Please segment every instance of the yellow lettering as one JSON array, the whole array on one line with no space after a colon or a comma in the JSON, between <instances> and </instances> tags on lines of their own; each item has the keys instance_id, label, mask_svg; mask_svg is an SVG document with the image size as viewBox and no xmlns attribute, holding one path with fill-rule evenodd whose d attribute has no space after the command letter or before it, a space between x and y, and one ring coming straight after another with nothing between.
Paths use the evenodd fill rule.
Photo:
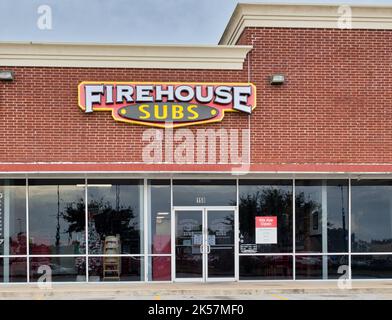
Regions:
<instances>
[{"instance_id":1,"label":"yellow lettering","mask_svg":"<svg viewBox=\"0 0 392 320\"><path fill-rule=\"evenodd\" d=\"M159 105L155 105L154 108L154 115L155 119L164 120L168 119L167 118L167 114L168 106L166 105L162 105L163 113L164 114L160 115L159 110Z\"/></svg>"},{"instance_id":2,"label":"yellow lettering","mask_svg":"<svg viewBox=\"0 0 392 320\"><path fill-rule=\"evenodd\" d=\"M188 116L188 120L194 120L198 119L199 115L194 109L198 108L197 107L197 105L189 105L187 110L188 110L189 114L190 113L194 115L191 117Z\"/></svg>"},{"instance_id":3,"label":"yellow lettering","mask_svg":"<svg viewBox=\"0 0 392 320\"><path fill-rule=\"evenodd\" d=\"M150 112L144 109L149 108L149 105L147 104L143 104L145 105L140 105L139 108L139 112L141 112L145 114L145 116L140 116L139 119L149 119L150 117Z\"/></svg>"},{"instance_id":4,"label":"yellow lettering","mask_svg":"<svg viewBox=\"0 0 392 320\"><path fill-rule=\"evenodd\" d=\"M182 105L172 105L172 119L174 120L178 120L183 119L184 116L183 107Z\"/></svg>"}]
</instances>

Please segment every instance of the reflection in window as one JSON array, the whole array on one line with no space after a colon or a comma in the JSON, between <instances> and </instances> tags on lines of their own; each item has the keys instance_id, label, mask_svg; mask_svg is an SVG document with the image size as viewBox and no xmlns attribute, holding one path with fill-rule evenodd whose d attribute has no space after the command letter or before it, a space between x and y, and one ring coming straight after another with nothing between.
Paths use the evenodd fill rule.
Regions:
<instances>
[{"instance_id":1,"label":"reflection in window","mask_svg":"<svg viewBox=\"0 0 392 320\"><path fill-rule=\"evenodd\" d=\"M0 255L21 255L26 254L26 194L26 179L21 180L0 180Z\"/></svg>"},{"instance_id":2,"label":"reflection in window","mask_svg":"<svg viewBox=\"0 0 392 320\"><path fill-rule=\"evenodd\" d=\"M236 206L236 180L173 180L173 206L199 206L203 205L208 206Z\"/></svg>"},{"instance_id":3,"label":"reflection in window","mask_svg":"<svg viewBox=\"0 0 392 320\"><path fill-rule=\"evenodd\" d=\"M148 266L148 280L151 281L170 281L171 279L171 256L152 256L154 257L149 257Z\"/></svg>"},{"instance_id":4,"label":"reflection in window","mask_svg":"<svg viewBox=\"0 0 392 320\"><path fill-rule=\"evenodd\" d=\"M86 282L86 270L85 257L36 257L34 258L30 258L30 281L38 281L41 277L45 278L49 282Z\"/></svg>"},{"instance_id":5,"label":"reflection in window","mask_svg":"<svg viewBox=\"0 0 392 320\"><path fill-rule=\"evenodd\" d=\"M392 180L366 180L356 181L352 180L352 252L383 252L392 251Z\"/></svg>"},{"instance_id":6,"label":"reflection in window","mask_svg":"<svg viewBox=\"0 0 392 320\"><path fill-rule=\"evenodd\" d=\"M348 182L345 180L296 180L296 252L348 252Z\"/></svg>"},{"instance_id":7,"label":"reflection in window","mask_svg":"<svg viewBox=\"0 0 392 320\"><path fill-rule=\"evenodd\" d=\"M239 256L239 264L240 268L239 272L240 280L289 280L293 279L293 265L292 256Z\"/></svg>"},{"instance_id":8,"label":"reflection in window","mask_svg":"<svg viewBox=\"0 0 392 320\"><path fill-rule=\"evenodd\" d=\"M352 279L371 279L375 278L386 279L392 279L392 255L352 255L351 257Z\"/></svg>"},{"instance_id":9,"label":"reflection in window","mask_svg":"<svg viewBox=\"0 0 392 320\"><path fill-rule=\"evenodd\" d=\"M240 253L266 253L283 252L287 253L292 251L292 181L256 180L240 180L239 187L239 202L240 246ZM277 217L277 244L256 244L256 234L255 222L257 216L272 216Z\"/></svg>"},{"instance_id":10,"label":"reflection in window","mask_svg":"<svg viewBox=\"0 0 392 320\"><path fill-rule=\"evenodd\" d=\"M148 180L148 205L149 233L149 253L156 254L160 254L171 253L171 193L170 180Z\"/></svg>"},{"instance_id":11,"label":"reflection in window","mask_svg":"<svg viewBox=\"0 0 392 320\"><path fill-rule=\"evenodd\" d=\"M143 252L142 243L143 220L142 205L143 203L142 180L88 180L88 220L89 254L139 254Z\"/></svg>"},{"instance_id":12,"label":"reflection in window","mask_svg":"<svg viewBox=\"0 0 392 320\"><path fill-rule=\"evenodd\" d=\"M11 258L5 257L0 259L0 282L6 283L13 282L27 282L27 267L26 258Z\"/></svg>"},{"instance_id":13,"label":"reflection in window","mask_svg":"<svg viewBox=\"0 0 392 320\"><path fill-rule=\"evenodd\" d=\"M110 256L112 257L97 257L89 258L89 282L112 281L144 281L143 264L143 258L139 257L116 257Z\"/></svg>"},{"instance_id":14,"label":"reflection in window","mask_svg":"<svg viewBox=\"0 0 392 320\"><path fill-rule=\"evenodd\" d=\"M348 277L348 256L296 256L296 279L338 279L344 275Z\"/></svg>"},{"instance_id":15,"label":"reflection in window","mask_svg":"<svg viewBox=\"0 0 392 320\"><path fill-rule=\"evenodd\" d=\"M85 198L84 180L57 180L29 180L29 219L30 253L37 254L43 255L48 254L81 254L85 253Z\"/></svg>"}]
</instances>

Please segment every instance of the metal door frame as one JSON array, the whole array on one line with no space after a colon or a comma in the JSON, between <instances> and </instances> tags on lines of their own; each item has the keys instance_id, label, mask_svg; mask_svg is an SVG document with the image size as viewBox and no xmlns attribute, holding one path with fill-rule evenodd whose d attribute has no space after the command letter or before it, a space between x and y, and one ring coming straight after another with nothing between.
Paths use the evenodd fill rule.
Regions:
<instances>
[{"instance_id":1,"label":"metal door frame","mask_svg":"<svg viewBox=\"0 0 392 320\"><path fill-rule=\"evenodd\" d=\"M172 256L172 281L177 282L221 282L225 281L229 282L238 281L238 240L239 242L238 235L239 231L238 226L238 215L236 206L177 206L172 208L171 225L172 230L171 234L172 234L171 242L173 255ZM208 253L206 250L208 236L207 216L209 211L234 211L234 271L234 276L229 278L208 278ZM202 213L202 224L203 244L200 246L204 248L201 250L202 258L202 278L176 278L176 252L175 248L176 236L176 218L177 220L176 211L197 211Z\"/></svg>"}]
</instances>

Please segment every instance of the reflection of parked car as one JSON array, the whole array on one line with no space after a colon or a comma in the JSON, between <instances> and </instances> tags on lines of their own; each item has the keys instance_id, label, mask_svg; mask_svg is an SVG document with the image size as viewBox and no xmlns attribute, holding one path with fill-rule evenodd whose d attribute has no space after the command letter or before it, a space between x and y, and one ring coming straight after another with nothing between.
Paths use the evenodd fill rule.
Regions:
<instances>
[{"instance_id":1,"label":"reflection of parked car","mask_svg":"<svg viewBox=\"0 0 392 320\"><path fill-rule=\"evenodd\" d=\"M75 268L71 267L67 267L56 264L49 264L50 269L51 267L52 275L72 275L76 274L76 272Z\"/></svg>"},{"instance_id":2,"label":"reflection of parked car","mask_svg":"<svg viewBox=\"0 0 392 320\"><path fill-rule=\"evenodd\" d=\"M299 260L297 256L297 264L300 265L311 265L311 266L315 265L320 264L320 258L318 257L300 257Z\"/></svg>"},{"instance_id":3,"label":"reflection of parked car","mask_svg":"<svg viewBox=\"0 0 392 320\"><path fill-rule=\"evenodd\" d=\"M356 262L355 260L355 265L358 267L369 267L371 264L372 263L368 260L357 260Z\"/></svg>"}]
</instances>

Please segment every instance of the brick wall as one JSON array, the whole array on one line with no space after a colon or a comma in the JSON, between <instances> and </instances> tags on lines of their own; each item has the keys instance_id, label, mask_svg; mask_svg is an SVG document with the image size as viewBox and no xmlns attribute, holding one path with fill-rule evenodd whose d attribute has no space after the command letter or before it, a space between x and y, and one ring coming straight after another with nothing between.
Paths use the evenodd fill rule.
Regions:
<instances>
[{"instance_id":1,"label":"brick wall","mask_svg":"<svg viewBox=\"0 0 392 320\"><path fill-rule=\"evenodd\" d=\"M258 107L252 117L252 146L254 162L271 163L392 163L392 31L358 30L305 29L275 29L251 28L246 30L239 42L241 44L253 44L255 50L250 54L251 64L251 81L257 84L258 94ZM282 72L287 76L287 83L282 87L274 87L269 84L267 79L270 74Z\"/></svg>"},{"instance_id":2,"label":"brick wall","mask_svg":"<svg viewBox=\"0 0 392 320\"><path fill-rule=\"evenodd\" d=\"M252 142L252 162L270 164L293 163L364 163L392 163L392 31L367 30L281 29L247 28L239 40L239 44L252 44L254 49L249 56L251 81L258 86L258 106L251 118ZM0 162L140 162L143 144L141 137L146 127L115 122L109 112L96 112L86 115L77 107L77 84L82 81L158 81L243 82L248 80L248 60L241 71L200 70L181 70L62 68L40 68L14 67L16 80L11 83L0 82ZM248 128L248 118L245 114L230 114L219 124L192 127L192 131L201 128ZM288 82L283 86L274 87L268 84L268 76L275 72L284 73Z\"/></svg>"}]
</instances>

